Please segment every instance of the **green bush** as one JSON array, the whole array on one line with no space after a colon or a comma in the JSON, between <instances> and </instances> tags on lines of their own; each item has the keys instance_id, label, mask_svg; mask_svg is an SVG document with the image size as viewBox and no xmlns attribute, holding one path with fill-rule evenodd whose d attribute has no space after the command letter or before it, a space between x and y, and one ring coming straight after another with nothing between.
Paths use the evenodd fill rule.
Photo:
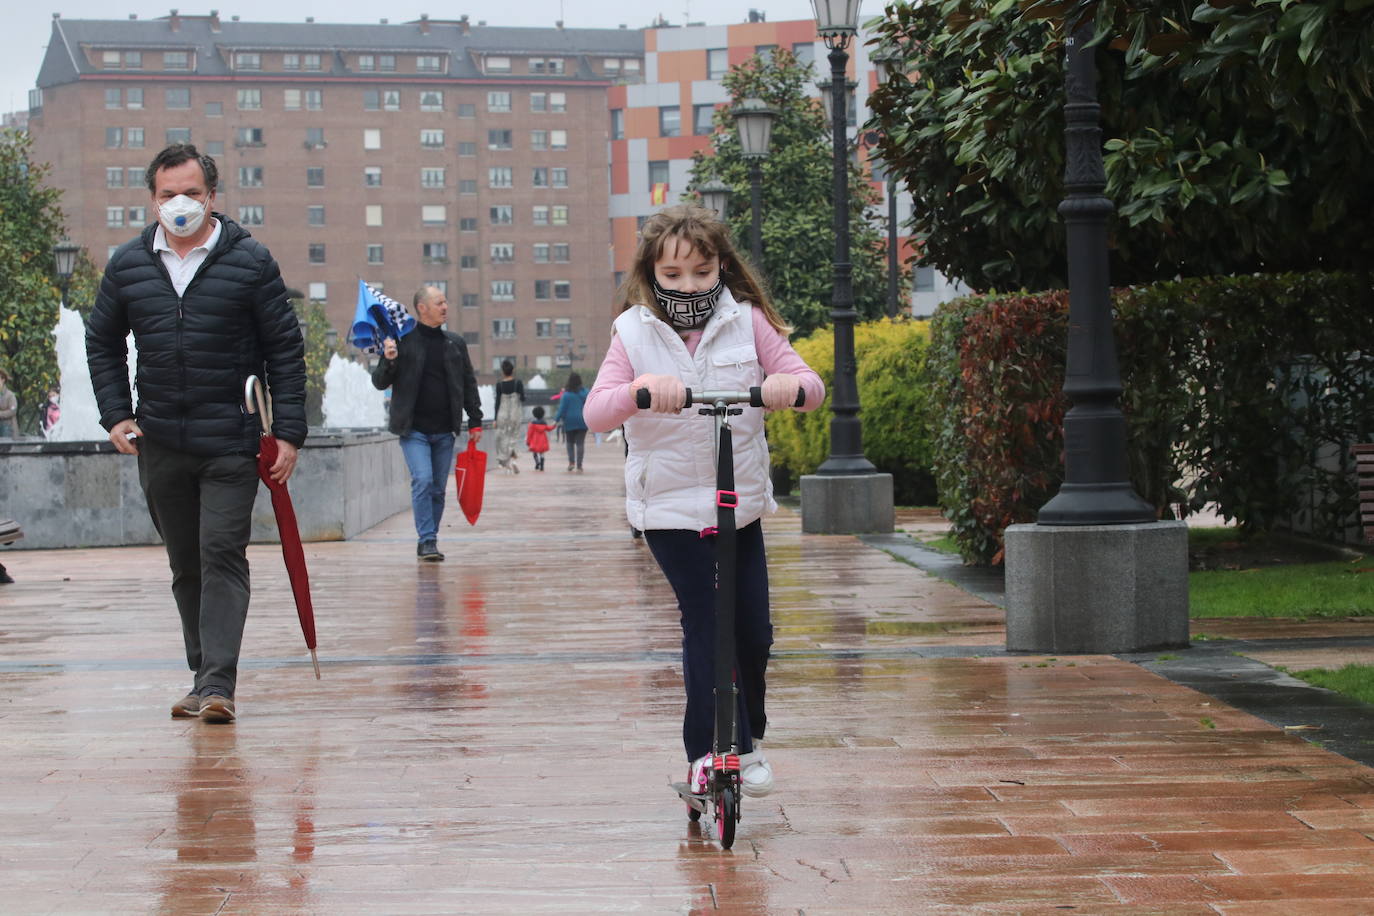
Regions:
<instances>
[{"instance_id":1,"label":"green bush","mask_svg":"<svg viewBox=\"0 0 1374 916\"><path fill-rule=\"evenodd\" d=\"M1354 509L1355 495L1343 463L1345 446L1374 437L1374 353L1366 349L1374 336L1374 290L1368 276L1328 273L1191 279L1113 292L1133 487L1164 516L1175 506L1185 513L1212 502L1247 531L1266 531L1304 511L1317 534L1336 538ZM1062 394L1068 301L1065 292L970 297L942 306L933 323L927 367L939 494L966 562L1000 563L1003 531L1008 524L1031 521L1062 481L1062 419L1067 403ZM1340 457L1335 470L1323 470L1316 459L1323 451Z\"/></svg>"},{"instance_id":2,"label":"green bush","mask_svg":"<svg viewBox=\"0 0 1374 916\"><path fill-rule=\"evenodd\" d=\"M855 325L855 350L865 456L880 470L894 475L894 499L902 505L930 505L936 498L932 466L933 452L926 425L928 394L924 362L929 335L928 322L883 319ZM833 335L828 327L794 343L797 352L822 377L827 387L827 402L813 412L782 411L770 416L766 424L774 468L791 479L814 472L829 455L834 372Z\"/></svg>"}]
</instances>

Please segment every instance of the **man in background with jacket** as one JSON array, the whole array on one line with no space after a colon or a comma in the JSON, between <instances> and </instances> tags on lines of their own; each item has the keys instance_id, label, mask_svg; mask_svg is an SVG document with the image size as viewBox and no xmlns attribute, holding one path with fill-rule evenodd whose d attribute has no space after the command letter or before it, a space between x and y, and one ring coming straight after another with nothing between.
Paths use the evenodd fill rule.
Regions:
<instances>
[{"instance_id":1,"label":"man in background with jacket","mask_svg":"<svg viewBox=\"0 0 1374 916\"><path fill-rule=\"evenodd\" d=\"M372 374L373 385L380 390L392 387L389 430L398 437L411 477L412 507L418 540L417 555L422 561L437 562L446 558L437 548L437 534L444 508L447 481L452 469L456 434L461 432L464 412L468 418L468 432L471 442L481 441L482 413L474 371L463 337L442 329L449 308L445 294L434 286L425 286L414 295L417 323L413 331L398 341L387 337L383 342L382 356Z\"/></svg>"},{"instance_id":2,"label":"man in background with jacket","mask_svg":"<svg viewBox=\"0 0 1374 916\"><path fill-rule=\"evenodd\" d=\"M283 483L291 474L306 436L304 343L277 264L267 249L237 224L212 211L218 175L215 161L189 144L174 144L159 152L145 172L157 221L115 251L107 265L87 331L88 360L101 420L118 452L138 456L139 474L152 520L165 542L189 666L196 674L189 694L172 705L171 716L223 723L234 721L237 669L250 592L246 553L258 480L256 468L260 422L244 408L245 381L251 374L265 379L272 398L274 434L281 449L270 475ZM134 411L128 381L126 335L132 330L137 350L138 409Z\"/></svg>"}]
</instances>

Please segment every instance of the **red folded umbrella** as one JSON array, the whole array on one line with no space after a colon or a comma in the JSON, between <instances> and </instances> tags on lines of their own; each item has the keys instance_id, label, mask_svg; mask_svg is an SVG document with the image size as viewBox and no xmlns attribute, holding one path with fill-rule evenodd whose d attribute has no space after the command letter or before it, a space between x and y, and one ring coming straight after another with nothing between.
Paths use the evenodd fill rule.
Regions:
<instances>
[{"instance_id":1,"label":"red folded umbrella","mask_svg":"<svg viewBox=\"0 0 1374 916\"><path fill-rule=\"evenodd\" d=\"M316 650L317 643L313 610L308 577L298 524L290 496L285 484L271 479L270 470L279 455L279 443L271 433L271 419L270 406L264 397L262 385L256 376L250 376L246 384L245 397L247 412L260 414L263 430L259 441L260 449L257 459L258 474L269 490L275 517L278 524L282 551L293 593L304 640L310 652L316 678L320 680L320 670Z\"/></svg>"},{"instance_id":2,"label":"red folded umbrella","mask_svg":"<svg viewBox=\"0 0 1374 916\"><path fill-rule=\"evenodd\" d=\"M470 524L475 525L482 508L487 459L486 453L478 448L476 443L470 437L467 449L459 453L455 461L455 476L459 505Z\"/></svg>"}]
</instances>

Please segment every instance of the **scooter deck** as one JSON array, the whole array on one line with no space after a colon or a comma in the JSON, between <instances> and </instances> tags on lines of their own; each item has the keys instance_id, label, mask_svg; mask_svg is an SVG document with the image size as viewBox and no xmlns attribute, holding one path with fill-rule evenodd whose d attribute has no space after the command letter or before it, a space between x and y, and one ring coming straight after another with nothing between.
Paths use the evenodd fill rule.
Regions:
<instances>
[{"instance_id":1,"label":"scooter deck","mask_svg":"<svg viewBox=\"0 0 1374 916\"><path fill-rule=\"evenodd\" d=\"M694 794L686 781L671 783L672 788L686 804L698 811L705 812L707 804L707 796L704 794Z\"/></svg>"}]
</instances>

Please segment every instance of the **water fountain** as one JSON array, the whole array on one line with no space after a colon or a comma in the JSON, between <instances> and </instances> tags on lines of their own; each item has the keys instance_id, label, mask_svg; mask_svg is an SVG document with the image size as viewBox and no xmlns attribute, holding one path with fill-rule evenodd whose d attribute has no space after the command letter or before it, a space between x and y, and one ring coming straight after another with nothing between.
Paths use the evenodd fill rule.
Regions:
<instances>
[{"instance_id":1,"label":"water fountain","mask_svg":"<svg viewBox=\"0 0 1374 916\"><path fill-rule=\"evenodd\" d=\"M108 434L101 425L88 367L84 324L79 313L61 305L58 323L54 331L60 381L60 418L48 432L46 438L54 442L102 441L108 440ZM134 380L137 354L131 333L126 339L129 355L130 390L135 393Z\"/></svg>"},{"instance_id":2,"label":"water fountain","mask_svg":"<svg viewBox=\"0 0 1374 916\"><path fill-rule=\"evenodd\" d=\"M334 429L353 428L384 428L387 424L385 393L373 385L369 371L360 363L345 359L336 353L332 355L325 376L325 387L322 403L325 427Z\"/></svg>"}]
</instances>

